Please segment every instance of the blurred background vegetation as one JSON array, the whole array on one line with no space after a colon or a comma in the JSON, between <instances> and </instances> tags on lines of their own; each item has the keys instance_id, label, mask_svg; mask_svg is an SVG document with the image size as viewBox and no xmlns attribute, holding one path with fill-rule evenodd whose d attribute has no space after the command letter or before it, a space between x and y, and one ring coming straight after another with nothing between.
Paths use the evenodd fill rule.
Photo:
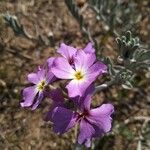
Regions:
<instances>
[{"instance_id":1,"label":"blurred background vegetation","mask_svg":"<svg viewBox=\"0 0 150 150\"><path fill-rule=\"evenodd\" d=\"M74 130L61 136L53 133L50 124L44 122L43 118L49 107L50 103L49 99L43 102L41 106L34 112L29 109L21 109L19 103L21 99L21 91L27 84L26 75L36 69L37 65L43 64L47 58L54 55L61 42L80 48L85 46L88 41L92 39L95 45L98 50L98 54L108 56L116 63L119 55L117 45L115 40L118 35L122 35L128 30L132 31L133 35L139 37L141 46L150 50L150 0L145 0L141 1L137 0L78 0L74 0L74 8L70 9L69 3L65 0L6 0L0 0L0 149L9 150L60 150L73 149L75 141ZM112 102L115 106L116 111L113 117L114 119L112 132L101 139L97 139L94 145L91 149L100 150L122 150L126 149L131 150L150 150L150 73L149 69L142 69L137 72L133 85L134 86L131 90L123 89L121 86L115 85L94 95L93 106L105 102ZM17 20L20 30L14 30L3 17L8 14ZM103 83L110 79L106 75L103 79L99 78L97 84ZM78 12L73 14L72 10Z\"/></svg>"}]
</instances>

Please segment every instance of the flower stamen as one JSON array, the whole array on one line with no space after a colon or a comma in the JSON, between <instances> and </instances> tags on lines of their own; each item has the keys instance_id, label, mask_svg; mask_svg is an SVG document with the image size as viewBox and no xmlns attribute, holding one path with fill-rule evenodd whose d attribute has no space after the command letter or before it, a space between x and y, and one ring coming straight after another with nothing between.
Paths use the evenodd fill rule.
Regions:
<instances>
[{"instance_id":1,"label":"flower stamen","mask_svg":"<svg viewBox=\"0 0 150 150\"><path fill-rule=\"evenodd\" d=\"M79 80L83 79L84 76L83 75L81 72L82 71L77 71L75 74L75 79Z\"/></svg>"},{"instance_id":2,"label":"flower stamen","mask_svg":"<svg viewBox=\"0 0 150 150\"><path fill-rule=\"evenodd\" d=\"M37 86L38 91L43 91L46 85L46 81L44 80L42 80Z\"/></svg>"}]
</instances>

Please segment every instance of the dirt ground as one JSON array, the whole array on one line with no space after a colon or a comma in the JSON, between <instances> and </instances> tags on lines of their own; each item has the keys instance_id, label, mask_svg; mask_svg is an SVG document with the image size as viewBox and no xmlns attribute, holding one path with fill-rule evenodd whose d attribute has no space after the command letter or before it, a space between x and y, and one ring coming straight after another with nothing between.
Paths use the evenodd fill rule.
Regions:
<instances>
[{"instance_id":1,"label":"dirt ground","mask_svg":"<svg viewBox=\"0 0 150 150\"><path fill-rule=\"evenodd\" d=\"M37 110L33 111L29 109L24 109L20 107L19 103L21 99L21 90L28 85L26 78L27 74L35 70L37 66L44 63L48 57L56 55L54 54L62 41L76 47L84 47L88 41L87 38L82 35L79 25L69 12L63 0L58 1L52 0L0 0L0 150L71 150L75 141L74 134L74 129L63 135L57 135L53 133L50 123L43 122L43 118L49 107L50 100L43 101L42 105ZM150 123L144 123L150 116L150 73L146 70L141 70L137 75L134 85L136 87L132 90L125 90L118 86L114 86L95 95L95 99L94 103L107 102L111 102L115 104L115 110L113 126L114 126L112 133L109 134L100 140L97 139L98 144L96 150L150 150ZM139 3L139 11L142 15L142 20L137 32L143 44L148 48L150 48L150 16L145 12L149 12L150 4L147 0ZM35 38L38 34L42 35L45 43L40 42L36 40L30 40L22 36L17 36L10 27L6 25L2 17L2 15L8 12L12 15L16 15L20 21L25 27L27 31ZM107 40L102 43L106 50L105 54L109 55L113 58L116 58L117 54L115 50L116 48L115 37L109 36L107 34ZM142 145L142 149L137 149L140 138ZM49 35L50 40L49 44L46 44L48 35ZM98 35L98 37L101 41L103 35ZM104 82L103 78L100 82Z\"/></svg>"}]
</instances>

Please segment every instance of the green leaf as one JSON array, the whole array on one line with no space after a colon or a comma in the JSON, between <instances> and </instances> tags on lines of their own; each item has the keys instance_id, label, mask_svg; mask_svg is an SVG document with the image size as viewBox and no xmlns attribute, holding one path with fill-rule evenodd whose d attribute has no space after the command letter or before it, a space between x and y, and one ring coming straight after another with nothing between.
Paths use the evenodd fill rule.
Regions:
<instances>
[{"instance_id":1,"label":"green leaf","mask_svg":"<svg viewBox=\"0 0 150 150\"><path fill-rule=\"evenodd\" d=\"M125 89L129 89L129 90L133 88L132 84L131 83L127 81L126 83L122 84L122 87Z\"/></svg>"}]
</instances>

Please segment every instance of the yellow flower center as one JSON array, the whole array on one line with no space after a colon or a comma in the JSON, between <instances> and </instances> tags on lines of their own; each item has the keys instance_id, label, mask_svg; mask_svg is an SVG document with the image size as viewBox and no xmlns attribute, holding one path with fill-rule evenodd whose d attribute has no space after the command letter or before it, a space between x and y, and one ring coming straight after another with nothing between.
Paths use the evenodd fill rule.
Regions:
<instances>
[{"instance_id":1,"label":"yellow flower center","mask_svg":"<svg viewBox=\"0 0 150 150\"><path fill-rule=\"evenodd\" d=\"M79 80L83 79L83 74L79 71L78 70L75 74L75 79Z\"/></svg>"},{"instance_id":2,"label":"yellow flower center","mask_svg":"<svg viewBox=\"0 0 150 150\"><path fill-rule=\"evenodd\" d=\"M38 91L43 91L46 85L46 81L44 80L40 82L37 87Z\"/></svg>"}]
</instances>

